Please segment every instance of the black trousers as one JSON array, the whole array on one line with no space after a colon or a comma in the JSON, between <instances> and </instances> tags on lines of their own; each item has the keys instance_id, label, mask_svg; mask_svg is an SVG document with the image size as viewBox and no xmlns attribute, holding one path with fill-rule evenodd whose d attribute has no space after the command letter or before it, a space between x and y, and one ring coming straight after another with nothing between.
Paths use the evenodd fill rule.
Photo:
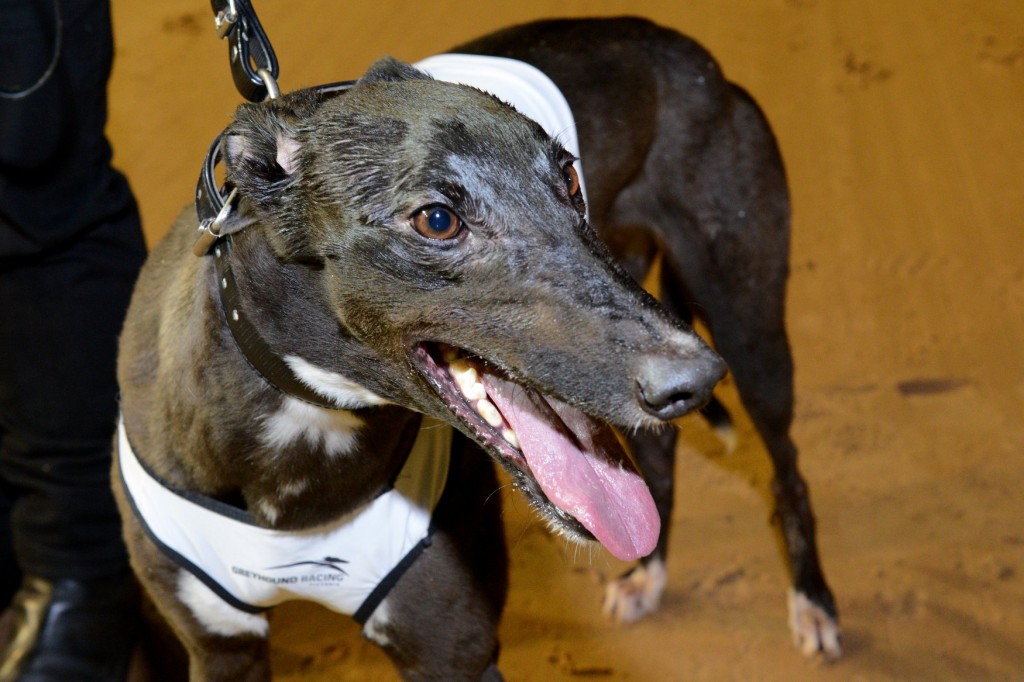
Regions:
<instances>
[{"instance_id":1,"label":"black trousers","mask_svg":"<svg viewBox=\"0 0 1024 682\"><path fill-rule=\"evenodd\" d=\"M93 0L60 0L59 9L63 27L58 66L44 86L21 100L0 99L0 609L6 604L23 571L49 578L97 577L123 570L128 564L110 486L110 455L117 410L116 363L117 337L145 249L136 206L126 180L110 166L110 148L104 136L106 113L105 91L113 54L108 2ZM56 33L53 6L46 0L0 0L0 89L22 89L36 81L52 57Z\"/></svg>"}]
</instances>

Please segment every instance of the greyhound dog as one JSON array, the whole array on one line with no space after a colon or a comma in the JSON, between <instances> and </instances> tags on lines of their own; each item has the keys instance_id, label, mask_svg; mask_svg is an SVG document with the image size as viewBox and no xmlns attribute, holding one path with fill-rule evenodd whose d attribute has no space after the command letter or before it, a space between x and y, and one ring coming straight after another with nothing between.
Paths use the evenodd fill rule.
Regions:
<instances>
[{"instance_id":1,"label":"greyhound dog","mask_svg":"<svg viewBox=\"0 0 1024 682\"><path fill-rule=\"evenodd\" d=\"M788 433L792 410L792 366L782 317L788 243L788 201L783 169L772 134L752 99L723 78L714 60L693 41L639 19L549 21L502 31L455 51L515 58L541 69L563 91L576 116L590 202L585 206L574 156L532 120L478 89L434 80L410 66L384 58L341 95L310 89L239 109L222 139L227 181L234 191L219 214L217 241L192 255L200 215L188 209L150 256L137 285L121 339L119 369L123 411L115 447L114 482L134 570L188 652L194 680L269 680L266 609L288 598L307 598L354 616L408 679L498 679L496 632L507 588L507 557L490 454L553 530L579 543L597 540L617 557L642 563L610 589L610 611L627 620L656 607L663 581L675 433L664 423L707 404L717 424L729 421L710 392L728 365L776 466L777 513L793 567L793 629L804 650L839 654L835 608L817 561L812 514ZM636 284L662 251L661 304ZM706 318L721 357L691 330L691 310ZM632 465L613 427L623 432L643 474Z\"/></svg>"}]
</instances>

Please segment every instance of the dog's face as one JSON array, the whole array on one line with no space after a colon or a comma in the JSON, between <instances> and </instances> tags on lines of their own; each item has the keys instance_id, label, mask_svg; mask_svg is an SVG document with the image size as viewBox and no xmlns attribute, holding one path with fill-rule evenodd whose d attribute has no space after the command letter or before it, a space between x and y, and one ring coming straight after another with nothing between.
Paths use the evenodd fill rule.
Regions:
<instances>
[{"instance_id":1,"label":"dog's face","mask_svg":"<svg viewBox=\"0 0 1024 682\"><path fill-rule=\"evenodd\" d=\"M658 517L649 493L608 424L631 429L652 426L702 404L725 368L690 329L671 317L618 268L587 223L571 156L532 122L490 96L465 87L433 81L406 65L383 59L348 93L326 102L304 95L241 109L227 140L228 173L244 200L244 213L259 225L281 261L317 270L321 296L337 323L339 337L371 361L327 367L386 400L444 419L474 438L512 472L518 484L555 527L579 538L597 537L618 557L629 559L650 553L658 536Z\"/></svg>"}]
</instances>

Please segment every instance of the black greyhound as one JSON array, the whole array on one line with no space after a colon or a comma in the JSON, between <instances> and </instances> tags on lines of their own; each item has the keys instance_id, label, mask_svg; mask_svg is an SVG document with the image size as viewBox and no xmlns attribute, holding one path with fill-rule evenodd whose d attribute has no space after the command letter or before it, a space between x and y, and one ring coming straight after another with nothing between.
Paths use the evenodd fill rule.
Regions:
<instances>
[{"instance_id":1,"label":"black greyhound","mask_svg":"<svg viewBox=\"0 0 1024 682\"><path fill-rule=\"evenodd\" d=\"M661 304L688 323L697 315L711 330L716 350L726 360L742 400L772 459L776 519L788 556L792 587L789 595L790 625L796 646L806 654L836 658L841 652L835 603L819 563L814 520L807 487L797 467L797 451L789 433L793 416L793 364L784 321L789 242L789 198L783 164L773 135L762 112L747 92L724 78L714 58L695 41L641 19L616 19L600 21L549 21L509 28L453 50L519 59L542 69L563 91L576 116L582 154L588 167L589 220L627 272L642 282L659 252L664 257L659 285ZM655 497L663 525L657 549L632 572L609 587L605 610L621 620L633 620L656 608L662 590L671 505L676 433L671 430L627 431L627 440ZM729 416L714 398L702 411L720 434L730 433Z\"/></svg>"},{"instance_id":2,"label":"black greyhound","mask_svg":"<svg viewBox=\"0 0 1024 682\"><path fill-rule=\"evenodd\" d=\"M725 365L686 324L692 305L706 320L777 466L777 511L794 567L794 629L804 650L839 654L835 611L816 558L812 517L788 432L792 406L792 368L782 317L788 241L788 200L782 165L771 132L751 98L723 79L713 59L691 40L641 20L544 22L497 33L458 50L517 58L541 68L560 87L574 110L588 173L589 223L571 156L532 121L478 90L433 80L394 60L382 60L343 95L304 91L239 110L223 141L227 175L237 194L209 256L191 255L198 217L188 210L151 255L136 290L121 341L122 426L119 430L115 481L134 569L190 654L192 680L269 680L266 607L297 594L354 614L408 679L498 679L496 630L507 586L506 555L492 470L481 449L502 464L552 528L579 542L597 539L621 559L643 558L645 570L626 577L612 591L613 611L636 615L656 603L656 568L663 560L671 483L674 431L658 425L707 403ZM404 528L403 546L356 553L341 548L375 544L384 518ZM664 254L661 306L636 284L660 249ZM653 500L611 428L622 428L654 492ZM283 542L308 553L273 554ZM372 563L385 554L384 566L371 583Z\"/></svg>"}]
</instances>

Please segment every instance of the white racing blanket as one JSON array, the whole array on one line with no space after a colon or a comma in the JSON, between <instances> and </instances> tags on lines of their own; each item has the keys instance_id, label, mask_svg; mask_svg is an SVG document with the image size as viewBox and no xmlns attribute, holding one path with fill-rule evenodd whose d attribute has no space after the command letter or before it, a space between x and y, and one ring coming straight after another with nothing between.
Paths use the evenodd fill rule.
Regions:
<instances>
[{"instance_id":1,"label":"white racing blanket","mask_svg":"<svg viewBox=\"0 0 1024 682\"><path fill-rule=\"evenodd\" d=\"M148 471L135 456L122 421L119 425L117 450L120 470L130 502L151 538L170 557L234 606L253 613L292 599L310 600L364 622L401 574L430 542L431 518L446 483L453 430L447 424L424 418L412 449L391 490L385 492L369 504L331 524L308 531L282 531L260 527L245 511L199 495L172 490Z\"/></svg>"},{"instance_id":2,"label":"white racing blanket","mask_svg":"<svg viewBox=\"0 0 1024 682\"><path fill-rule=\"evenodd\" d=\"M572 112L563 94L547 75L535 67L520 61L506 58L463 54L441 54L417 62L414 66L439 80L463 84L491 93L540 125L552 137L558 140L564 148L579 159L580 151L576 128ZM586 192L581 161L577 160L574 164L579 177L581 190L586 201Z\"/></svg>"}]
</instances>

